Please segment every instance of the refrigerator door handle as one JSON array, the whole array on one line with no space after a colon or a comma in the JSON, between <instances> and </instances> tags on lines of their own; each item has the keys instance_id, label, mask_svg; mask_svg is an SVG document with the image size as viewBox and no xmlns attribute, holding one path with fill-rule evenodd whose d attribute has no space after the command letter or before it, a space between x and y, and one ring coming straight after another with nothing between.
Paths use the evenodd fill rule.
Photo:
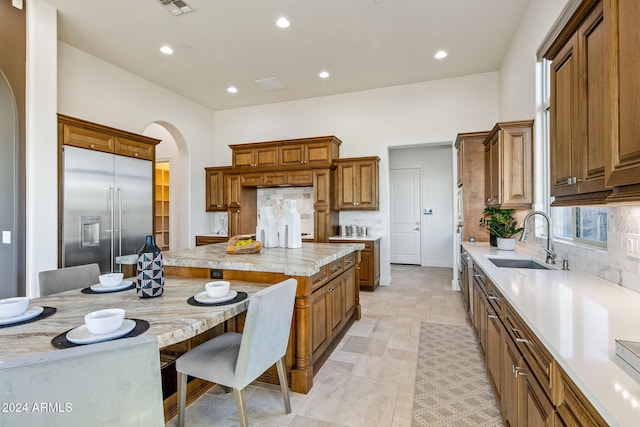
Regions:
<instances>
[{"instance_id":1,"label":"refrigerator door handle","mask_svg":"<svg viewBox=\"0 0 640 427\"><path fill-rule=\"evenodd\" d=\"M122 190L121 188L117 188L118 200L118 230L117 228L118 236L118 249L117 256L121 256L122 254Z\"/></svg>"},{"instance_id":2,"label":"refrigerator door handle","mask_svg":"<svg viewBox=\"0 0 640 427\"><path fill-rule=\"evenodd\" d=\"M109 230L110 238L110 253L113 254L115 249L114 246L114 231L115 223L114 206L115 202L114 195L114 191L113 187L109 187L108 192L108 207L110 227L110 232ZM113 272L114 263L113 261L115 257L111 256L110 265L110 272Z\"/></svg>"}]
</instances>

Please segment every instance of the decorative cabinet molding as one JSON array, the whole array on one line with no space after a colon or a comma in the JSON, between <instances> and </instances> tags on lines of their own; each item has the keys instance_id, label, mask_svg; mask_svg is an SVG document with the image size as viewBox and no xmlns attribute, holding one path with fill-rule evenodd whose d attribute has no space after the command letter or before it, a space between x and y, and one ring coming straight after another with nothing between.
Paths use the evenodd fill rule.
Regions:
<instances>
[{"instance_id":1,"label":"decorative cabinet molding","mask_svg":"<svg viewBox=\"0 0 640 427\"><path fill-rule=\"evenodd\" d=\"M484 149L483 143L490 131L485 132L463 133L457 135L455 146L457 150L458 174L458 185L462 191L462 214L463 232L462 241L468 241L472 236L479 242L489 241L489 235L479 226L479 219L483 217L485 188L484 183L485 176Z\"/></svg>"},{"instance_id":2,"label":"decorative cabinet molding","mask_svg":"<svg viewBox=\"0 0 640 427\"><path fill-rule=\"evenodd\" d=\"M550 48L545 56L551 61L551 116L550 131L551 153L551 195L555 197L554 206L603 203L611 190L605 189L605 155L606 135L604 122L605 118L605 59L606 33L602 2L586 1L576 12L574 18L563 34Z\"/></svg>"},{"instance_id":3,"label":"decorative cabinet molding","mask_svg":"<svg viewBox=\"0 0 640 427\"><path fill-rule=\"evenodd\" d=\"M485 148L485 205L502 208L531 209L533 202L533 121L516 121L512 122L497 123L483 143Z\"/></svg>"},{"instance_id":4,"label":"decorative cabinet molding","mask_svg":"<svg viewBox=\"0 0 640 427\"><path fill-rule=\"evenodd\" d=\"M379 206L378 196L379 192L378 183L378 166L380 159L375 156L373 157L349 158L338 159L334 162L337 166L336 173L336 210L378 210Z\"/></svg>"}]
</instances>

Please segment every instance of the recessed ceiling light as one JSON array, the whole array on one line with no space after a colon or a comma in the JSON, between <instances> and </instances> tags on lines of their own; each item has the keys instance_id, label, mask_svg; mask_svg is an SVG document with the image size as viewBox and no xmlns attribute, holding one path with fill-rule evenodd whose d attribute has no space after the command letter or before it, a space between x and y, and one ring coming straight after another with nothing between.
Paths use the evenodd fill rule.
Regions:
<instances>
[{"instance_id":1,"label":"recessed ceiling light","mask_svg":"<svg viewBox=\"0 0 640 427\"><path fill-rule=\"evenodd\" d=\"M165 45L160 48L160 51L165 54L170 55L174 53L173 49L169 46Z\"/></svg>"},{"instance_id":2,"label":"recessed ceiling light","mask_svg":"<svg viewBox=\"0 0 640 427\"><path fill-rule=\"evenodd\" d=\"M276 24L279 28L288 28L290 25L290 23L288 19L284 17L281 17L277 19Z\"/></svg>"},{"instance_id":3,"label":"recessed ceiling light","mask_svg":"<svg viewBox=\"0 0 640 427\"><path fill-rule=\"evenodd\" d=\"M228 92L231 93L237 93L238 91L238 89L234 86L229 86L227 89Z\"/></svg>"},{"instance_id":4,"label":"recessed ceiling light","mask_svg":"<svg viewBox=\"0 0 640 427\"><path fill-rule=\"evenodd\" d=\"M322 71L318 74L319 76L319 77L324 79L329 77L330 75L330 73L326 71Z\"/></svg>"},{"instance_id":5,"label":"recessed ceiling light","mask_svg":"<svg viewBox=\"0 0 640 427\"><path fill-rule=\"evenodd\" d=\"M436 52L434 56L437 59L441 59L445 58L448 54L446 51L442 50L441 50L437 52Z\"/></svg>"}]
</instances>

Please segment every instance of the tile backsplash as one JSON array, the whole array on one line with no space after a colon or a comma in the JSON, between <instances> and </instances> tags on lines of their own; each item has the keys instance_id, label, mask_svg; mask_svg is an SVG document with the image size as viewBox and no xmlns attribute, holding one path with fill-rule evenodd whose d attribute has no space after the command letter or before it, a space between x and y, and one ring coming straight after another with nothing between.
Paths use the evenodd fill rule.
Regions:
<instances>
[{"instance_id":1,"label":"tile backsplash","mask_svg":"<svg viewBox=\"0 0 640 427\"><path fill-rule=\"evenodd\" d=\"M626 253L626 234L640 234L640 206L631 205L629 206L620 206L608 207L607 248L600 249L583 245L554 240L554 248L558 256L556 263L561 263L563 259L568 259L570 269L583 271L597 276L640 293L640 259L629 257ZM537 236L536 240L529 238L524 244L528 250L544 255L543 248L546 240Z\"/></svg>"},{"instance_id":2,"label":"tile backsplash","mask_svg":"<svg viewBox=\"0 0 640 427\"><path fill-rule=\"evenodd\" d=\"M258 213L261 207L273 207L274 217L278 221L283 217L284 200L296 200L297 209L301 217L301 230L303 238L313 239L314 235L314 212L313 187L276 187L272 188L257 188L257 203Z\"/></svg>"}]
</instances>

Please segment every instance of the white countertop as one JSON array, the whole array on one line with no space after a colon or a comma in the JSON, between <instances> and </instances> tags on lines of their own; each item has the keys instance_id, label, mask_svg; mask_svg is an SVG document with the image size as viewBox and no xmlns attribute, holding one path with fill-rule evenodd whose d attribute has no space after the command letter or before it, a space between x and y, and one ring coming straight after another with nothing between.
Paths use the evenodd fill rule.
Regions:
<instances>
[{"instance_id":1,"label":"white countertop","mask_svg":"<svg viewBox=\"0 0 640 427\"><path fill-rule=\"evenodd\" d=\"M336 235L338 236L333 236L329 237L329 241L374 241L380 239L381 237L377 235L359 236L344 236Z\"/></svg>"},{"instance_id":2,"label":"white countertop","mask_svg":"<svg viewBox=\"0 0 640 427\"><path fill-rule=\"evenodd\" d=\"M561 271L561 263L556 265L554 270L539 270L504 268L497 267L486 257L521 258L533 258L544 264L544 260L523 251L501 251L491 247L486 243L475 243L463 242L463 247L499 289L505 298L509 302L607 422L613 426L634 426L639 424L640 414L640 384L628 373L628 369L615 353L615 339L640 341L640 294L589 274L576 271Z\"/></svg>"}]
</instances>

